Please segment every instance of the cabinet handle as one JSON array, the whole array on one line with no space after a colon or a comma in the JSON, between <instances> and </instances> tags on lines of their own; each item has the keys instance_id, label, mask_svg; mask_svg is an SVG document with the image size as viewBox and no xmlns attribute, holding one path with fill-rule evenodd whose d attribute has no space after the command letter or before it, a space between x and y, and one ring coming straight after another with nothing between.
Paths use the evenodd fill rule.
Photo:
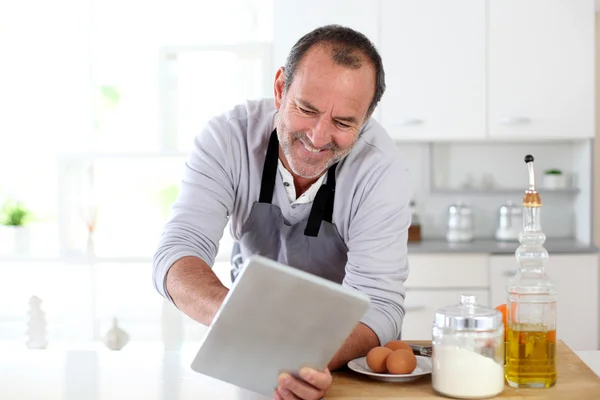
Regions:
<instances>
[{"instance_id":1,"label":"cabinet handle","mask_svg":"<svg viewBox=\"0 0 600 400\"><path fill-rule=\"evenodd\" d=\"M423 124L424 121L414 118L406 118L404 119L400 119L395 121L396 124L402 126L414 126Z\"/></svg>"},{"instance_id":2,"label":"cabinet handle","mask_svg":"<svg viewBox=\"0 0 600 400\"><path fill-rule=\"evenodd\" d=\"M417 305L413 306L406 306L405 308L405 312L409 312L410 311L412 312L422 310L426 308L424 305Z\"/></svg>"},{"instance_id":3,"label":"cabinet handle","mask_svg":"<svg viewBox=\"0 0 600 400\"><path fill-rule=\"evenodd\" d=\"M504 117L500 119L500 123L503 125L515 126L518 125L525 125L530 123L531 121L532 120L526 117Z\"/></svg>"},{"instance_id":4,"label":"cabinet handle","mask_svg":"<svg viewBox=\"0 0 600 400\"><path fill-rule=\"evenodd\" d=\"M516 275L516 272L514 271L504 271L502 274L502 276L508 278L512 277Z\"/></svg>"}]
</instances>

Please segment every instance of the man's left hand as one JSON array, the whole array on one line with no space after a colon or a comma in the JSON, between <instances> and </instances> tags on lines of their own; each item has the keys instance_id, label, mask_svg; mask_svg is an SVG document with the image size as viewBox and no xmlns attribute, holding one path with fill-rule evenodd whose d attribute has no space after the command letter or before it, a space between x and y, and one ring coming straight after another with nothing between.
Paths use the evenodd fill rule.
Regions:
<instances>
[{"instance_id":1,"label":"man's left hand","mask_svg":"<svg viewBox=\"0 0 600 400\"><path fill-rule=\"evenodd\" d=\"M332 376L328 368L322 371L320 371L308 368L302 368L299 373L301 380L287 373L282 373L278 378L278 387L274 394L274 400L319 400L324 398L325 394L332 384Z\"/></svg>"}]
</instances>

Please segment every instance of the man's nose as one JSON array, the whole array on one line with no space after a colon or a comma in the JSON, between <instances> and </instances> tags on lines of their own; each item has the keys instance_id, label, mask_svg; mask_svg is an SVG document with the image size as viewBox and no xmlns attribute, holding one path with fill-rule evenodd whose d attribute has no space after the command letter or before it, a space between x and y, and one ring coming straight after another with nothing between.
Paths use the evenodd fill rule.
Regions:
<instances>
[{"instance_id":1,"label":"man's nose","mask_svg":"<svg viewBox=\"0 0 600 400\"><path fill-rule=\"evenodd\" d=\"M312 143L313 147L320 149L330 143L331 139L331 136L329 132L329 122L324 120L323 118L320 118L315 125L311 131L309 132L308 136Z\"/></svg>"}]
</instances>

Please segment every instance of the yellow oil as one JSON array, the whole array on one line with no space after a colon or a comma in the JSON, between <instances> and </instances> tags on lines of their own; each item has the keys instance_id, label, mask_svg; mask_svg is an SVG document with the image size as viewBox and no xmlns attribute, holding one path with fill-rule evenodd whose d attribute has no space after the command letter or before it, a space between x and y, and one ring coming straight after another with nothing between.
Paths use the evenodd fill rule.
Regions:
<instances>
[{"instance_id":1,"label":"yellow oil","mask_svg":"<svg viewBox=\"0 0 600 400\"><path fill-rule=\"evenodd\" d=\"M557 378L555 356L556 358L556 335L555 330L551 331L544 331L538 327L522 326L518 326L509 327L507 337L505 375L509 385L513 387L525 387L548 388L553 386L556 382Z\"/></svg>"}]
</instances>

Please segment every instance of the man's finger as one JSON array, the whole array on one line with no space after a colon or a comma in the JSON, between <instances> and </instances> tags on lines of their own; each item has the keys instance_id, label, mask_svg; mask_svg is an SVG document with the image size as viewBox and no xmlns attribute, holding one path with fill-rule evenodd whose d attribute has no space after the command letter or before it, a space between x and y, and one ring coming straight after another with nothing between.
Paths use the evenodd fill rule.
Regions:
<instances>
[{"instance_id":1,"label":"man's finger","mask_svg":"<svg viewBox=\"0 0 600 400\"><path fill-rule=\"evenodd\" d=\"M283 396L285 400L289 400L283 392L285 389L299 398L308 400L319 399L323 396L323 391L307 383L302 380L292 376L288 374L281 374L278 381L279 385L279 393ZM289 397L290 400L294 397Z\"/></svg>"},{"instance_id":2,"label":"man's finger","mask_svg":"<svg viewBox=\"0 0 600 400\"><path fill-rule=\"evenodd\" d=\"M284 400L303 400L297 396L289 390L285 388L279 387L278 386L277 392L281 397Z\"/></svg>"},{"instance_id":3,"label":"man's finger","mask_svg":"<svg viewBox=\"0 0 600 400\"><path fill-rule=\"evenodd\" d=\"M332 382L332 377L330 372L327 368L323 371L319 371L309 368L302 368L299 373L299 374L302 379L318 389L325 391L331 386Z\"/></svg>"}]
</instances>

